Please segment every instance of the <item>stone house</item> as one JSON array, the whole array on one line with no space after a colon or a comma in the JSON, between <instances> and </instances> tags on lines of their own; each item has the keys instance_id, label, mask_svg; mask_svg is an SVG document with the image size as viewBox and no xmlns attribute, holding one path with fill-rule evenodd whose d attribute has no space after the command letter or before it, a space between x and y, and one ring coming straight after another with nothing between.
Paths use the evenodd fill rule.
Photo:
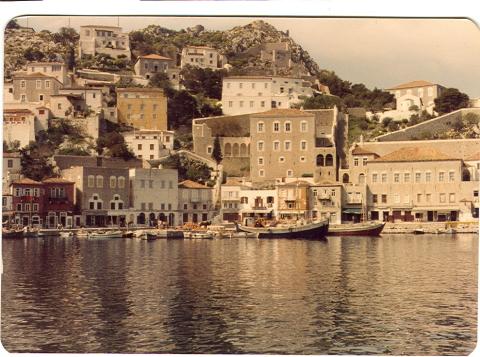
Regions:
<instances>
[{"instance_id":1,"label":"stone house","mask_svg":"<svg viewBox=\"0 0 480 357\"><path fill-rule=\"evenodd\" d=\"M129 168L89 167L75 166L62 170L62 177L67 180L75 182L76 191L75 194L75 203L77 212L82 215L74 225L85 225L91 227L100 226L125 226L127 223L128 206L130 197Z\"/></svg>"},{"instance_id":2,"label":"stone house","mask_svg":"<svg viewBox=\"0 0 480 357\"><path fill-rule=\"evenodd\" d=\"M68 77L68 72L66 64L62 62L28 62L26 66L26 74L40 73L47 76L56 78L61 84L65 86L69 84L70 80Z\"/></svg>"},{"instance_id":3,"label":"stone house","mask_svg":"<svg viewBox=\"0 0 480 357\"><path fill-rule=\"evenodd\" d=\"M214 211L213 192L213 188L201 184L190 180L186 180L178 183L178 209L181 213L181 224L192 223L199 223L209 221L213 218Z\"/></svg>"},{"instance_id":4,"label":"stone house","mask_svg":"<svg viewBox=\"0 0 480 357\"><path fill-rule=\"evenodd\" d=\"M66 180L62 178L50 178L42 181L45 192L44 198L45 202L44 207L45 214L44 221L44 226L47 228L57 228L58 224L64 227L74 227L74 182Z\"/></svg>"},{"instance_id":5,"label":"stone house","mask_svg":"<svg viewBox=\"0 0 480 357\"><path fill-rule=\"evenodd\" d=\"M190 46L186 45L182 50L181 55L181 68L183 68L187 65L203 68L209 68L214 70L222 67L226 62L226 58L222 55L215 49L211 47L203 46Z\"/></svg>"},{"instance_id":6,"label":"stone house","mask_svg":"<svg viewBox=\"0 0 480 357\"><path fill-rule=\"evenodd\" d=\"M97 53L106 54L116 58L122 55L126 57L129 61L131 58L130 45L128 33L123 33L121 27L109 26L87 25L85 26L80 26L79 55L81 57L84 55L90 55L95 56Z\"/></svg>"},{"instance_id":7,"label":"stone house","mask_svg":"<svg viewBox=\"0 0 480 357\"><path fill-rule=\"evenodd\" d=\"M278 201L277 209L278 211L278 218L281 220L289 220L308 219L312 218L311 215L310 183L303 180L296 180L288 182L280 183L276 185Z\"/></svg>"},{"instance_id":8,"label":"stone house","mask_svg":"<svg viewBox=\"0 0 480 357\"><path fill-rule=\"evenodd\" d=\"M135 168L129 170L129 174L131 190L130 195L130 211L128 215L128 221L138 225L156 226L160 222L169 226L177 225L179 221L178 204L178 174L177 170L169 169L155 169Z\"/></svg>"},{"instance_id":9,"label":"stone house","mask_svg":"<svg viewBox=\"0 0 480 357\"><path fill-rule=\"evenodd\" d=\"M9 145L16 141L20 142L20 147L22 148L30 144L30 142L35 141L35 123L36 119L34 113L27 109L5 109L3 115L3 140Z\"/></svg>"},{"instance_id":10,"label":"stone house","mask_svg":"<svg viewBox=\"0 0 480 357\"><path fill-rule=\"evenodd\" d=\"M14 221L16 225L25 227L28 226L42 227L44 222L45 210L45 199L44 201L45 191L43 183L27 178L14 181L11 185L13 198L12 199L12 204L14 212Z\"/></svg>"},{"instance_id":11,"label":"stone house","mask_svg":"<svg viewBox=\"0 0 480 357\"><path fill-rule=\"evenodd\" d=\"M35 103L47 105L50 101L50 96L58 93L59 89L63 86L59 80L53 77L40 73L19 74L14 75L13 80L13 97L16 102L25 103Z\"/></svg>"},{"instance_id":12,"label":"stone house","mask_svg":"<svg viewBox=\"0 0 480 357\"><path fill-rule=\"evenodd\" d=\"M128 125L138 129L167 130L167 99L162 89L154 88L117 88L117 116L118 122Z\"/></svg>"},{"instance_id":13,"label":"stone house","mask_svg":"<svg viewBox=\"0 0 480 357\"><path fill-rule=\"evenodd\" d=\"M173 149L174 135L174 131L154 130L139 130L122 133L126 143L138 159L153 160L157 160L168 155Z\"/></svg>"},{"instance_id":14,"label":"stone house","mask_svg":"<svg viewBox=\"0 0 480 357\"><path fill-rule=\"evenodd\" d=\"M167 73L168 69L175 67L175 61L170 58L155 54L150 54L137 57L134 67L135 74L147 78L145 79L150 79L154 74L159 73Z\"/></svg>"}]
</instances>

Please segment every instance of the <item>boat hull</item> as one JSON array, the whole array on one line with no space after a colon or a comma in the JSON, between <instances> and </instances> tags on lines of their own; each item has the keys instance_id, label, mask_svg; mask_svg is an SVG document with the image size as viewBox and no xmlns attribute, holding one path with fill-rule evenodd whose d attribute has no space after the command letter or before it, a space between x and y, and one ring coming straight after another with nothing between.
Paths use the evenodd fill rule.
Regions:
<instances>
[{"instance_id":1,"label":"boat hull","mask_svg":"<svg viewBox=\"0 0 480 357\"><path fill-rule=\"evenodd\" d=\"M287 227L288 228L279 228L275 227L269 228L255 228L251 227L239 226L239 229L245 232L250 233L255 233L258 239L273 239L277 238L296 239L322 240L326 239L326 237L328 230L328 221L324 221L322 222L316 223L308 225Z\"/></svg>"},{"instance_id":2,"label":"boat hull","mask_svg":"<svg viewBox=\"0 0 480 357\"><path fill-rule=\"evenodd\" d=\"M386 223L382 223L371 225L361 225L355 226L355 224L349 225L345 225L331 226L328 232L328 236L379 236L381 233Z\"/></svg>"}]
</instances>

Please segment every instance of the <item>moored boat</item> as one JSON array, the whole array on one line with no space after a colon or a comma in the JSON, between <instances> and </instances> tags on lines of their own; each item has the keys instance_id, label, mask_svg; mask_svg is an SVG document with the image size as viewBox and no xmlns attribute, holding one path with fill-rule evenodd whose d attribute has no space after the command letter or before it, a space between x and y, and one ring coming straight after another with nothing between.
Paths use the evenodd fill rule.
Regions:
<instances>
[{"instance_id":1,"label":"moored boat","mask_svg":"<svg viewBox=\"0 0 480 357\"><path fill-rule=\"evenodd\" d=\"M55 237L61 235L59 230L57 229L40 229L38 232L38 237Z\"/></svg>"},{"instance_id":2,"label":"moored boat","mask_svg":"<svg viewBox=\"0 0 480 357\"><path fill-rule=\"evenodd\" d=\"M65 238L73 237L74 235L74 233L70 231L64 231L59 233L60 237Z\"/></svg>"},{"instance_id":3,"label":"moored boat","mask_svg":"<svg viewBox=\"0 0 480 357\"><path fill-rule=\"evenodd\" d=\"M120 231L107 231L105 232L92 232L89 234L89 238L122 238L122 232Z\"/></svg>"},{"instance_id":4,"label":"moored boat","mask_svg":"<svg viewBox=\"0 0 480 357\"><path fill-rule=\"evenodd\" d=\"M328 231L328 236L379 236L385 226L385 222L361 222L363 223L344 224L330 225Z\"/></svg>"},{"instance_id":5,"label":"moored boat","mask_svg":"<svg viewBox=\"0 0 480 357\"><path fill-rule=\"evenodd\" d=\"M143 237L142 235L141 239L149 241L152 241L158 239L157 234L150 232L144 232Z\"/></svg>"},{"instance_id":6,"label":"moored boat","mask_svg":"<svg viewBox=\"0 0 480 357\"><path fill-rule=\"evenodd\" d=\"M3 229L2 232L2 238L9 239L23 239L23 231L21 230L13 230Z\"/></svg>"},{"instance_id":7,"label":"moored boat","mask_svg":"<svg viewBox=\"0 0 480 357\"><path fill-rule=\"evenodd\" d=\"M241 225L237 225L240 230L249 233L254 233L259 239L268 238L280 238L303 239L325 239L328 231L329 223L328 219L311 223L281 226L267 227L250 227Z\"/></svg>"}]
</instances>

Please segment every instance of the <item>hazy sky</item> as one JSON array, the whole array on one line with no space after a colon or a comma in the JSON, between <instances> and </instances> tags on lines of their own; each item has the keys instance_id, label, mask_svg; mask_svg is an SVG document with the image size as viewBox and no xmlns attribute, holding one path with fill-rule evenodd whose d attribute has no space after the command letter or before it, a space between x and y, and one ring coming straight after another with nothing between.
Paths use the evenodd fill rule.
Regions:
<instances>
[{"instance_id":1,"label":"hazy sky","mask_svg":"<svg viewBox=\"0 0 480 357\"><path fill-rule=\"evenodd\" d=\"M447 86L459 88L473 98L480 97L480 32L478 27L470 20L450 19L384 19L324 18L262 18L280 30L290 30L290 36L311 54L321 68L333 70L343 79L356 83L361 82L370 87L386 88L405 82L422 79ZM255 18L171 17L120 17L119 22L125 31L143 28L150 24L155 24L177 30L201 23L206 29L223 30L251 22ZM70 25L78 29L79 25L96 24L117 25L118 17L30 17L27 24L37 30L46 29L55 31L60 27ZM26 25L26 18L19 19L22 25Z\"/></svg>"}]
</instances>

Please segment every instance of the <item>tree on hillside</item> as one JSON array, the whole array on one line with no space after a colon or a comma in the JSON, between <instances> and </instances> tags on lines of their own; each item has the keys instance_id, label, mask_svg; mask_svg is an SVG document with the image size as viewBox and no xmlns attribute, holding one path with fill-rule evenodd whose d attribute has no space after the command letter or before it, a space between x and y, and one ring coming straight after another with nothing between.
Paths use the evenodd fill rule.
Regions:
<instances>
[{"instance_id":1,"label":"tree on hillside","mask_svg":"<svg viewBox=\"0 0 480 357\"><path fill-rule=\"evenodd\" d=\"M61 27L58 32L54 33L53 36L53 41L57 43L60 43L69 48L75 48L80 37L78 33L74 28L68 27Z\"/></svg>"},{"instance_id":2,"label":"tree on hillside","mask_svg":"<svg viewBox=\"0 0 480 357\"><path fill-rule=\"evenodd\" d=\"M122 158L125 160L129 160L135 157L126 144L124 138L120 133L114 132L109 132L102 136L97 139L97 152L100 156L105 153L105 149L108 149L108 154L112 157L117 157Z\"/></svg>"},{"instance_id":3,"label":"tree on hillside","mask_svg":"<svg viewBox=\"0 0 480 357\"><path fill-rule=\"evenodd\" d=\"M30 47L28 47L24 52L24 58L28 61L39 61L43 59L44 59L45 55L44 53L37 49Z\"/></svg>"},{"instance_id":4,"label":"tree on hillside","mask_svg":"<svg viewBox=\"0 0 480 357\"><path fill-rule=\"evenodd\" d=\"M200 94L210 98L221 99L223 77L226 75L226 71L222 70L213 70L209 68L205 69L188 65L182 69L180 73L182 78L181 83L191 94Z\"/></svg>"},{"instance_id":5,"label":"tree on hillside","mask_svg":"<svg viewBox=\"0 0 480 357\"><path fill-rule=\"evenodd\" d=\"M333 108L335 105L339 108L343 107L342 101L339 97L335 96L323 95L319 95L315 96L306 98L303 104L303 109L326 109Z\"/></svg>"},{"instance_id":6,"label":"tree on hillside","mask_svg":"<svg viewBox=\"0 0 480 357\"><path fill-rule=\"evenodd\" d=\"M191 119L201 116L198 108L196 99L185 90L180 91L175 91L172 97L168 98L168 121L170 124L172 129L176 129L182 125L191 126Z\"/></svg>"},{"instance_id":7,"label":"tree on hillside","mask_svg":"<svg viewBox=\"0 0 480 357\"><path fill-rule=\"evenodd\" d=\"M469 103L469 98L467 94L461 92L455 88L449 88L443 91L441 95L434 99L435 106L434 110L440 115L446 114L459 109L468 107Z\"/></svg>"},{"instance_id":8,"label":"tree on hillside","mask_svg":"<svg viewBox=\"0 0 480 357\"><path fill-rule=\"evenodd\" d=\"M156 73L150 78L149 82L149 86L156 88L159 88L164 89L166 96L169 97L171 96L173 88L167 74L165 73Z\"/></svg>"},{"instance_id":9,"label":"tree on hillside","mask_svg":"<svg viewBox=\"0 0 480 357\"><path fill-rule=\"evenodd\" d=\"M220 140L218 135L215 136L213 150L211 155L214 160L215 160L217 164L220 164L223 159L223 157L221 149Z\"/></svg>"},{"instance_id":10,"label":"tree on hillside","mask_svg":"<svg viewBox=\"0 0 480 357\"><path fill-rule=\"evenodd\" d=\"M351 83L343 80L334 73L336 72L330 71L322 70L318 76L317 76L320 82L328 86L331 94L341 97L345 96L352 93L351 87Z\"/></svg>"},{"instance_id":11,"label":"tree on hillside","mask_svg":"<svg viewBox=\"0 0 480 357\"><path fill-rule=\"evenodd\" d=\"M21 160L21 174L31 179L38 181L53 176L53 167L48 161L48 156L41 150L39 150L38 144L32 142L30 145L20 150Z\"/></svg>"}]
</instances>

